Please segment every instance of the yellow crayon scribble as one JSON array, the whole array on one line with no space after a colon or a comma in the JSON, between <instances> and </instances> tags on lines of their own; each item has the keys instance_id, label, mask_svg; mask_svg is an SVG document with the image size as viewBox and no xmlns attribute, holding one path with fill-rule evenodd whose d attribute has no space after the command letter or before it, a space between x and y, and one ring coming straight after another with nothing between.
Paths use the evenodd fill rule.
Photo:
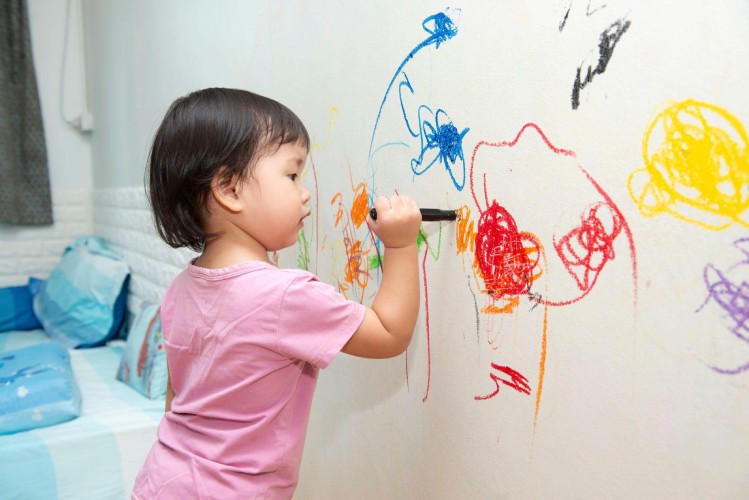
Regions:
<instances>
[{"instance_id":1,"label":"yellow crayon scribble","mask_svg":"<svg viewBox=\"0 0 749 500\"><path fill-rule=\"evenodd\" d=\"M660 113L647 128L643 142L644 167L631 173L628 184L630 194L643 216L650 217L666 212L682 220L713 230L721 230L735 223L749 228L749 221L743 215L749 206L749 158L747 133L739 120L724 109L707 103L691 99L671 104Z\"/></svg>"},{"instance_id":2,"label":"yellow crayon scribble","mask_svg":"<svg viewBox=\"0 0 749 500\"><path fill-rule=\"evenodd\" d=\"M329 142L335 119L336 115L339 113L337 107L331 107L329 113L328 126L324 143L323 142L322 146L317 143L316 142L312 144L312 148L317 151L321 152L327 148Z\"/></svg>"}]
</instances>

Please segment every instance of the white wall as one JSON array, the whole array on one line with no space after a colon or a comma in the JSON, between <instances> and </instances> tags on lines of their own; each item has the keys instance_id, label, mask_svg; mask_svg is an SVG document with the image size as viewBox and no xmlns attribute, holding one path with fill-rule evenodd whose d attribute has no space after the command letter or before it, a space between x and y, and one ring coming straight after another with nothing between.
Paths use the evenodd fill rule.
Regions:
<instances>
[{"instance_id":1,"label":"white wall","mask_svg":"<svg viewBox=\"0 0 749 500\"><path fill-rule=\"evenodd\" d=\"M169 104L180 95L205 86L247 86L248 69L252 68L258 77L267 73L267 60L258 49L257 42L262 23L255 25L251 20L265 16L276 7L270 7L275 2L247 2L239 0L210 2L168 0L154 1L84 0L88 43L89 77L93 107L98 133L91 136L94 162L94 183L97 188L142 185L146 158L153 134ZM238 53L253 54L245 62L237 58ZM270 92L272 88L269 78L263 90Z\"/></svg>"},{"instance_id":2,"label":"white wall","mask_svg":"<svg viewBox=\"0 0 749 500\"><path fill-rule=\"evenodd\" d=\"M29 0L28 5L31 39L46 142L51 191L52 191L54 225L43 227L0 225L0 286L22 284L30 275L45 277L58 260L64 247L76 236L90 233L93 229L91 213L91 193L93 185L90 137L69 125L63 117L63 106L68 117L73 117L81 107L83 73L76 70L82 59L82 47L75 42L75 33L71 33L71 41L65 56L66 20L67 1L61 0ZM68 69L63 86L63 62L66 58Z\"/></svg>"},{"instance_id":3,"label":"white wall","mask_svg":"<svg viewBox=\"0 0 749 500\"><path fill-rule=\"evenodd\" d=\"M477 222L484 196L495 198L515 216L526 242L537 239L545 250L543 273L530 296L520 292L518 309L502 314L491 314L484 276L472 266L474 254L459 250L459 224L425 225L431 250L422 249L423 310L409 353L393 360L372 362L341 356L322 374L311 421L298 498L739 498L746 496L749 455L749 373L721 374L710 367L736 368L749 361L748 345L730 331L738 327L706 286L704 273L712 264L740 284L746 282L746 257L732 243L747 235L747 212L721 230L685 220L681 212L645 216L630 193L629 178L645 163L644 132L667 102L695 98L729 111L745 126L749 121L746 85L749 80L749 3L739 0L721 2L646 0L608 2L581 0L436 2L266 1L87 0L84 5L95 133L91 137L95 188L140 187L150 138L170 101L203 86L240 86L271 96L295 109L311 131L315 169L304 178L313 193L314 219L305 229L312 269L327 281L344 286L345 237L370 241L364 229L334 224L339 194L347 219L357 184L364 182L368 196L397 189L415 196L423 206L472 207L466 222ZM611 258L585 297L565 306L550 302L581 293L569 272L562 268L554 244L580 221L580 215L595 202L618 206L631 231L610 242ZM476 190L454 188L442 164L417 177L408 168L424 144L407 130L398 98L401 62L415 93L403 93L410 120L418 119L417 106L445 109L458 128L470 127L462 145L467 167L475 162ZM598 63L600 35L614 20L631 20L606 67L583 91L579 110L569 104L576 69ZM458 36L407 57L428 35L421 23L430 15L447 11L458 22ZM490 378L506 377L490 364L511 367L528 378L530 395ZM369 303L380 271L364 268L369 284L345 292ZM294 266L301 251L297 247L281 256L282 265ZM553 151L529 123L535 123L559 151ZM739 179L747 164L733 158ZM488 400L476 400L496 387L502 390ZM695 164L695 173L708 173L704 164Z\"/></svg>"},{"instance_id":4,"label":"white wall","mask_svg":"<svg viewBox=\"0 0 749 500\"><path fill-rule=\"evenodd\" d=\"M80 96L82 92L82 74L76 71L82 57L81 47L75 38L76 34L71 32L67 55L64 54L66 34L66 18L67 0L29 0L28 4L33 51L47 144L51 186L52 190L63 189L91 189L93 185L90 146L90 135L83 133L66 123L63 117L63 106L68 117L73 117L81 105ZM63 94L63 58L67 58L68 70ZM68 0L74 3L71 10L74 10L76 0Z\"/></svg>"}]
</instances>

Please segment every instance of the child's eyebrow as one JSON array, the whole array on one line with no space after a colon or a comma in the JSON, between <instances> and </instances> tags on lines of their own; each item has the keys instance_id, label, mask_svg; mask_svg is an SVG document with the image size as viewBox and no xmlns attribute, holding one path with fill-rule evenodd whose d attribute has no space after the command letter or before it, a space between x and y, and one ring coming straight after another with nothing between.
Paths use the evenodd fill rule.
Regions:
<instances>
[{"instance_id":1,"label":"child's eyebrow","mask_svg":"<svg viewBox=\"0 0 749 500\"><path fill-rule=\"evenodd\" d=\"M286 162L286 163L291 164L296 166L303 165L306 161L306 156L302 157L300 156L293 156L289 158L288 158Z\"/></svg>"}]
</instances>

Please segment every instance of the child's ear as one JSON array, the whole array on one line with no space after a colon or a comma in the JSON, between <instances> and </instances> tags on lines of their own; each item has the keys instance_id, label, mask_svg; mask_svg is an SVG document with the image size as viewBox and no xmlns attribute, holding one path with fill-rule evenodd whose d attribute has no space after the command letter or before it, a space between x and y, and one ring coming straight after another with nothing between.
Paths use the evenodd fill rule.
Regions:
<instances>
[{"instance_id":1,"label":"child's ear","mask_svg":"<svg viewBox=\"0 0 749 500\"><path fill-rule=\"evenodd\" d=\"M228 177L225 174L225 167L222 167L217 175L211 180L211 194L216 203L221 207L231 212L236 213L242 210L242 205L238 194L239 190L238 181L239 183L239 177L235 175Z\"/></svg>"}]
</instances>

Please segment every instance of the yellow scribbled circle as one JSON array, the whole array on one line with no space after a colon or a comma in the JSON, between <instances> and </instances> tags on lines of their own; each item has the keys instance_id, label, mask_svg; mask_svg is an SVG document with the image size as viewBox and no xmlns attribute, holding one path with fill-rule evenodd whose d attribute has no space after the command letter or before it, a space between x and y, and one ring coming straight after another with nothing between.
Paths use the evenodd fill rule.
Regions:
<instances>
[{"instance_id":1,"label":"yellow scribbled circle","mask_svg":"<svg viewBox=\"0 0 749 500\"><path fill-rule=\"evenodd\" d=\"M629 179L630 194L643 215L648 217L667 212L678 218L717 231L735 223L749 227L749 222L741 217L749 206L749 160L746 131L738 119L720 107L690 99L668 105L653 121L646 130L643 142L644 167L632 173Z\"/></svg>"}]
</instances>

